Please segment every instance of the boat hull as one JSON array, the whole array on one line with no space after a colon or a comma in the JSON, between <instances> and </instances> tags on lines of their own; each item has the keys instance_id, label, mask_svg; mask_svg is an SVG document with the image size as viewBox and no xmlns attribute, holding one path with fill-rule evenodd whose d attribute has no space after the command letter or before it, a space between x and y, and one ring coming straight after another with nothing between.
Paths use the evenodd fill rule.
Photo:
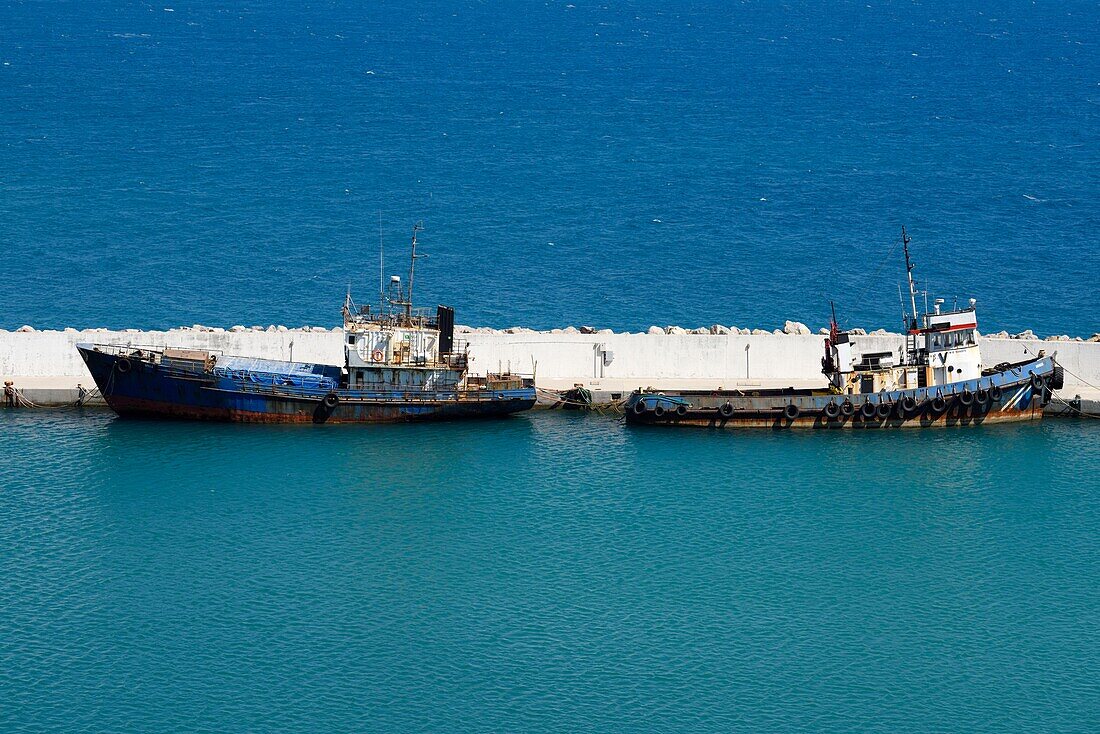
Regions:
<instances>
[{"instance_id":1,"label":"boat hull","mask_svg":"<svg viewBox=\"0 0 1100 734\"><path fill-rule=\"evenodd\" d=\"M871 394L840 395L805 390L744 392L738 391L635 391L625 405L627 423L637 425L730 428L873 430L904 428L961 427L1039 420L1049 399L1055 364L1049 356L978 379L930 388L918 388Z\"/></svg>"},{"instance_id":2,"label":"boat hull","mask_svg":"<svg viewBox=\"0 0 1100 734\"><path fill-rule=\"evenodd\" d=\"M200 372L188 373L164 369L158 364L83 347L78 348L106 403L121 417L176 419L252 423L389 423L499 417L531 409L535 402L534 386L499 390L478 389L406 390L343 389L320 386L250 384L247 380L233 379Z\"/></svg>"}]
</instances>

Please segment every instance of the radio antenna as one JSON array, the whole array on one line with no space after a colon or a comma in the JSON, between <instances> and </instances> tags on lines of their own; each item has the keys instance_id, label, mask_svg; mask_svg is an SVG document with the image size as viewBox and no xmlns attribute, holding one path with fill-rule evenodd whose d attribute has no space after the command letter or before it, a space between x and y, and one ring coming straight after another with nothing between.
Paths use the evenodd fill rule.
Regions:
<instances>
[{"instance_id":1,"label":"radio antenna","mask_svg":"<svg viewBox=\"0 0 1100 734\"><path fill-rule=\"evenodd\" d=\"M379 314L383 314L385 310L385 295L384 272L383 230L382 229L382 213L379 209L378 214L379 255L379 291L380 303Z\"/></svg>"},{"instance_id":2,"label":"radio antenna","mask_svg":"<svg viewBox=\"0 0 1100 734\"><path fill-rule=\"evenodd\" d=\"M418 255L416 251L417 245L417 233L424 229L423 222L419 221L414 224L412 232L410 262L407 299L405 304L406 308L406 317L411 318L415 264L417 259L426 255Z\"/></svg>"}]
</instances>

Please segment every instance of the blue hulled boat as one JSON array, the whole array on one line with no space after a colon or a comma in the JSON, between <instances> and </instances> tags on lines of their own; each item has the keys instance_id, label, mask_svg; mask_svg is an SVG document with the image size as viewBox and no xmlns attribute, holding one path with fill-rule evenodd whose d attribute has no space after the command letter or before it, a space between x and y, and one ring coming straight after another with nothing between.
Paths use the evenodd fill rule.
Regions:
<instances>
[{"instance_id":1,"label":"blue hulled boat","mask_svg":"<svg viewBox=\"0 0 1100 734\"><path fill-rule=\"evenodd\" d=\"M404 291L400 278L394 275L375 312L369 306L357 308L348 297L344 307L344 366L256 359L202 350L83 344L76 345L107 404L120 415L265 423L378 423L502 416L533 408L536 398L533 378L509 373L469 376L467 346L454 338L454 310L440 305L434 313L413 308L411 293L416 256L415 228L408 289Z\"/></svg>"},{"instance_id":2,"label":"blue hulled boat","mask_svg":"<svg viewBox=\"0 0 1100 734\"><path fill-rule=\"evenodd\" d=\"M856 354L850 334L839 329L833 317L821 369L829 383L818 389L764 389L703 391L639 390L631 394L626 403L626 422L636 424L727 427L880 429L906 427L965 426L1040 419L1053 390L1063 388L1063 370L1052 356L1040 352L1031 359L1012 364L984 365L978 343L976 303L972 298L966 308L943 311L941 299L936 299L934 308L916 316L916 290L908 247L910 240L902 229L911 310L905 315L906 345L899 355L889 352Z\"/></svg>"}]
</instances>

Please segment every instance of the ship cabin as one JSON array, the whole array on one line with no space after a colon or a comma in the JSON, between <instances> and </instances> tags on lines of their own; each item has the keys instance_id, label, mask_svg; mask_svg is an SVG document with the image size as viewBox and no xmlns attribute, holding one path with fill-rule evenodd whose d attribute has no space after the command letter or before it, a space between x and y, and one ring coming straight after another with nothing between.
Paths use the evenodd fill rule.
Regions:
<instances>
[{"instance_id":1,"label":"ship cabin","mask_svg":"<svg viewBox=\"0 0 1100 734\"><path fill-rule=\"evenodd\" d=\"M454 340L454 309L440 305L434 313L424 309L414 309L393 313L372 314L369 305L354 313L345 310L344 325L347 387L351 389L378 390L410 390L455 389L465 375L467 364L465 345Z\"/></svg>"},{"instance_id":2,"label":"ship cabin","mask_svg":"<svg viewBox=\"0 0 1100 734\"><path fill-rule=\"evenodd\" d=\"M936 299L933 313L924 314L924 328L911 330L910 334L918 340L923 337L923 349L917 350L917 362L925 368L927 383L931 385L943 385L981 377L982 367L977 331L975 300L971 299L968 308L942 313L942 299Z\"/></svg>"},{"instance_id":3,"label":"ship cabin","mask_svg":"<svg viewBox=\"0 0 1100 734\"><path fill-rule=\"evenodd\" d=\"M966 308L950 311L942 311L943 299L936 299L933 311L924 314L919 321L912 321L907 332L905 353L897 355L893 351L861 353L856 357L849 335L839 333L832 346L835 371L831 380L835 390L844 394L863 394L943 385L981 378L983 368L978 341L975 302L972 298Z\"/></svg>"}]
</instances>

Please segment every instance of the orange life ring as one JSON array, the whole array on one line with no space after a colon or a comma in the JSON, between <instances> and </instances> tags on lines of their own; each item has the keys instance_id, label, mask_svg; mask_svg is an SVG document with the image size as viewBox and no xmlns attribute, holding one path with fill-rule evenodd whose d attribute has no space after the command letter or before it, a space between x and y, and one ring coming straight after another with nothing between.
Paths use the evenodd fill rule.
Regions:
<instances>
[{"instance_id":1,"label":"orange life ring","mask_svg":"<svg viewBox=\"0 0 1100 734\"><path fill-rule=\"evenodd\" d=\"M384 362L385 356L382 350L377 349L372 352L371 356L373 362Z\"/></svg>"}]
</instances>

